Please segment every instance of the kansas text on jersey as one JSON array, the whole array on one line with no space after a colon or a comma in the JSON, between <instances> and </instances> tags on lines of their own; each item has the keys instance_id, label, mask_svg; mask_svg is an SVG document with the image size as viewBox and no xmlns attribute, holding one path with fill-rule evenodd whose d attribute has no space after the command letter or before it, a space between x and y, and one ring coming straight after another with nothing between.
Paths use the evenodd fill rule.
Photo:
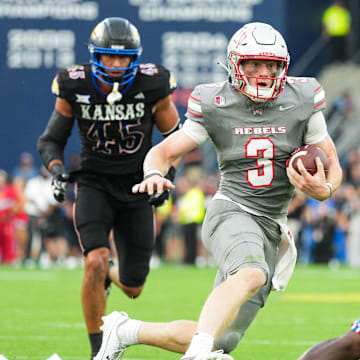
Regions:
<instances>
[{"instance_id":1,"label":"kansas text on jersey","mask_svg":"<svg viewBox=\"0 0 360 360\"><path fill-rule=\"evenodd\" d=\"M152 109L156 102L172 93L175 87L175 83L169 71L160 65L150 64L140 64L138 72L131 87L125 92L120 102L111 105L106 102L106 94L102 93L91 73L91 64L74 65L59 71L52 84L52 92L59 97L67 100L72 107L73 117L77 119L81 142L81 169L102 173L121 174L137 173L142 171L142 163L145 156L152 144L152 135L154 120Z\"/></svg>"}]
</instances>

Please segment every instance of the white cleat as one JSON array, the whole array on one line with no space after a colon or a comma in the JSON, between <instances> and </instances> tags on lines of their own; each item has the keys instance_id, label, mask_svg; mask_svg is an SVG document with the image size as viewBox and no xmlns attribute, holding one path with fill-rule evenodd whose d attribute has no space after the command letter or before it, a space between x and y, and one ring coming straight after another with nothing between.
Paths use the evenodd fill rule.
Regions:
<instances>
[{"instance_id":1,"label":"white cleat","mask_svg":"<svg viewBox=\"0 0 360 360\"><path fill-rule=\"evenodd\" d=\"M206 353L201 353L194 357L183 357L179 360L234 360L232 356L225 354L224 355L222 350L219 351L212 352Z\"/></svg>"},{"instance_id":2,"label":"white cleat","mask_svg":"<svg viewBox=\"0 0 360 360\"><path fill-rule=\"evenodd\" d=\"M200 354L197 356L196 356L194 360L234 360L232 356L225 354L224 354L212 352L210 353L204 354Z\"/></svg>"},{"instance_id":3,"label":"white cleat","mask_svg":"<svg viewBox=\"0 0 360 360\"><path fill-rule=\"evenodd\" d=\"M103 332L103 336L102 343L101 347L98 353L94 358L94 360L117 360L121 359L125 351L127 344L123 343L120 339L117 332L118 327L123 324L129 320L128 315L124 312L115 311L110 314L102 317L104 324L100 328Z\"/></svg>"}]
</instances>

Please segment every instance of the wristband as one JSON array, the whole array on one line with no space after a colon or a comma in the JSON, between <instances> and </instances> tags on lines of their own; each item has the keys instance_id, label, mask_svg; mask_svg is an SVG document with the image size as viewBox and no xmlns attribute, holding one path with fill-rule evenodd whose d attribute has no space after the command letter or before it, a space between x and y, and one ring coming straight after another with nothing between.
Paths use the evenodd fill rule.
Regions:
<instances>
[{"instance_id":1,"label":"wristband","mask_svg":"<svg viewBox=\"0 0 360 360\"><path fill-rule=\"evenodd\" d=\"M49 172L55 177L60 174L64 173L64 167L63 163L59 160L54 160L50 162L49 167Z\"/></svg>"},{"instance_id":2,"label":"wristband","mask_svg":"<svg viewBox=\"0 0 360 360\"><path fill-rule=\"evenodd\" d=\"M161 171L157 169L154 169L147 171L144 176L144 180L152 176L157 175L163 177L164 177Z\"/></svg>"},{"instance_id":3,"label":"wristband","mask_svg":"<svg viewBox=\"0 0 360 360\"><path fill-rule=\"evenodd\" d=\"M329 198L330 197L331 197L333 193L333 187L332 183L328 182L326 182L325 185L329 188L330 192Z\"/></svg>"}]
</instances>

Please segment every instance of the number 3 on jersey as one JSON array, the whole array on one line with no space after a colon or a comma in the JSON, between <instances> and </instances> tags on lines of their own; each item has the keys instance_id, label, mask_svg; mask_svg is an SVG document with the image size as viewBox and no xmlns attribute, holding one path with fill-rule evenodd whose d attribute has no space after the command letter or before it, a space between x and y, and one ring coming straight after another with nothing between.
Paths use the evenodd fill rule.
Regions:
<instances>
[{"instance_id":1,"label":"number 3 on jersey","mask_svg":"<svg viewBox=\"0 0 360 360\"><path fill-rule=\"evenodd\" d=\"M252 138L245 144L245 158L255 158L256 168L251 169L247 170L247 182L253 187L264 187L271 186L274 179L275 174L274 169L274 165L275 147L273 142L268 138Z\"/></svg>"}]
</instances>

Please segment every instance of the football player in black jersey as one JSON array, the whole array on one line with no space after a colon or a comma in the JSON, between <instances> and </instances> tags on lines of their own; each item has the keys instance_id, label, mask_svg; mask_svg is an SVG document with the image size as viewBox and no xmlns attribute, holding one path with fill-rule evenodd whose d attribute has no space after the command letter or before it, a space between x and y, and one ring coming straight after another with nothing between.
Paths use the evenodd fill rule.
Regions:
<instances>
[{"instance_id":1,"label":"football player in black jersey","mask_svg":"<svg viewBox=\"0 0 360 360\"><path fill-rule=\"evenodd\" d=\"M154 244L153 205L158 206L167 199L169 194L149 197L144 194L132 194L131 187L143 178L142 164L146 154L152 145L152 133L154 124L165 137L178 129L180 125L178 113L170 97L176 86L175 81L167 69L155 64L138 64L142 49L139 33L135 26L124 18L105 18L92 31L88 45L92 60L89 64L73 65L59 71L52 84L52 91L57 97L54 111L43 133L38 140L38 149L45 165L53 175L53 194L59 202L64 200L67 181L77 181L74 223L85 258L85 267L81 294L83 311L94 357L101 345L102 335L99 328L102 323L101 317L105 311L106 300L104 285L107 276L122 289L127 296L135 298L141 294L149 268L149 262ZM64 169L64 149L76 118L82 146L80 169L68 175ZM113 267L108 272L108 266L110 255L109 234L112 229L118 255L119 271ZM168 176L173 178L175 171L173 167Z\"/></svg>"}]
</instances>

